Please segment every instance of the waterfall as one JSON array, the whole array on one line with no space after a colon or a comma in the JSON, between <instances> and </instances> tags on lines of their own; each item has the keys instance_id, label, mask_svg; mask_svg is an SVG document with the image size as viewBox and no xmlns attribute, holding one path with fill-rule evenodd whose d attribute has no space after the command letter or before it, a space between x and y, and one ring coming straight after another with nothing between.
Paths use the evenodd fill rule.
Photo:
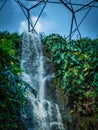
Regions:
<instances>
[{"instance_id":1,"label":"waterfall","mask_svg":"<svg viewBox=\"0 0 98 130\"><path fill-rule=\"evenodd\" d=\"M65 130L62 122L62 118L60 113L59 108L57 104L50 101L46 100L45 90L47 89L46 86L46 80L48 80L54 77L54 74L49 74L45 75L45 71L44 64L45 57L43 55L42 46L40 40L40 39L37 34L31 33L24 33L23 35L22 42L22 46L21 63L21 67L23 71L22 74L22 79L28 83L30 85L31 89L29 88L28 87L27 94L27 99L31 102L32 110L31 114L32 118L32 123L33 123L32 127L30 126L28 126L27 130ZM32 94L32 89L34 89L37 91L37 96L35 97L33 93Z\"/></svg>"}]
</instances>

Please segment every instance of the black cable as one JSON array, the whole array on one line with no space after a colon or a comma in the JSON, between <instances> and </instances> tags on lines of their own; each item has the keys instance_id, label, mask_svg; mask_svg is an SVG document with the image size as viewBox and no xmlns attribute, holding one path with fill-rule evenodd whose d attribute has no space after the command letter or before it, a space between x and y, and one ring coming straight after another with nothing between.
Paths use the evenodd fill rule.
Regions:
<instances>
[{"instance_id":1,"label":"black cable","mask_svg":"<svg viewBox=\"0 0 98 130\"><path fill-rule=\"evenodd\" d=\"M0 2L4 1L6 0L0 0Z\"/></svg>"},{"instance_id":2,"label":"black cable","mask_svg":"<svg viewBox=\"0 0 98 130\"><path fill-rule=\"evenodd\" d=\"M31 15L30 15L29 19L30 17L29 21L30 20L29 22L32 29L32 31L34 31L38 34L36 30L34 29L39 19L37 20L36 21L35 25L33 26ZM42 0L41 2L40 2L35 5L33 6L35 7L31 7L30 6L29 11L34 8L39 6L40 5L44 4Z\"/></svg>"},{"instance_id":3,"label":"black cable","mask_svg":"<svg viewBox=\"0 0 98 130\"><path fill-rule=\"evenodd\" d=\"M76 27L79 35L81 39L81 34L79 28L78 29L77 19L76 18L74 9L72 5L71 4L72 13L72 20L71 24L70 33L69 39L71 39L71 38L73 27L74 21L76 26ZM73 2L70 0L69 0L70 2L71 3Z\"/></svg>"},{"instance_id":4,"label":"black cable","mask_svg":"<svg viewBox=\"0 0 98 130\"><path fill-rule=\"evenodd\" d=\"M72 17L70 29L70 33L69 36L70 34L69 39L71 39L71 36L73 27L74 21L74 16L73 18L74 14L73 6L71 4L71 8L72 12L70 13L72 13ZM71 2L71 0L70 0L70 4Z\"/></svg>"},{"instance_id":5,"label":"black cable","mask_svg":"<svg viewBox=\"0 0 98 130\"><path fill-rule=\"evenodd\" d=\"M35 28L33 26L31 15L30 16L30 22L31 28Z\"/></svg>"},{"instance_id":6,"label":"black cable","mask_svg":"<svg viewBox=\"0 0 98 130\"><path fill-rule=\"evenodd\" d=\"M68 2L68 0L63 0L66 2Z\"/></svg>"},{"instance_id":7,"label":"black cable","mask_svg":"<svg viewBox=\"0 0 98 130\"><path fill-rule=\"evenodd\" d=\"M25 6L21 6L24 4L21 4L19 0L17 0L19 1L15 0L16 2L17 3L18 3L20 7L27 19L28 19L28 17L25 11L26 10L27 11L28 10ZM24 11L24 9L25 9L25 10Z\"/></svg>"},{"instance_id":8,"label":"black cable","mask_svg":"<svg viewBox=\"0 0 98 130\"><path fill-rule=\"evenodd\" d=\"M49 1L46 3L57 4L61 4L61 2ZM33 1L31 2L40 2L35 0ZM30 1L32 0L27 0ZM44 0L43 2L45 2Z\"/></svg>"},{"instance_id":9,"label":"black cable","mask_svg":"<svg viewBox=\"0 0 98 130\"><path fill-rule=\"evenodd\" d=\"M36 7L37 7L43 3L40 2L37 4L29 8L26 7L23 3L18 0L14 0L20 5L20 7L28 21L28 31L30 31L30 25L33 29L34 28L32 22L30 14L30 10ZM27 13L26 14L26 12L27 12Z\"/></svg>"},{"instance_id":10,"label":"black cable","mask_svg":"<svg viewBox=\"0 0 98 130\"><path fill-rule=\"evenodd\" d=\"M86 4L74 12L78 12L85 7L86 7L93 3L94 1L94 0Z\"/></svg>"},{"instance_id":11,"label":"black cable","mask_svg":"<svg viewBox=\"0 0 98 130\"><path fill-rule=\"evenodd\" d=\"M81 4L73 3L69 4L71 3L70 2L66 2L67 5L72 5L71 4L77 6L83 6L81 7L86 6L84 5L86 4ZM63 4L60 2L52 1L48 1L47 3L56 4ZM39 2L39 0L25 0L28 1L33 1L31 2L35 1L33 2ZM98 6L93 6L91 7L97 8L98 8ZM92 6L90 5L85 5L89 7L90 7ZM44 3L44 0L43 1Z\"/></svg>"},{"instance_id":12,"label":"black cable","mask_svg":"<svg viewBox=\"0 0 98 130\"><path fill-rule=\"evenodd\" d=\"M19 0L15 0L19 5L26 9L28 8Z\"/></svg>"},{"instance_id":13,"label":"black cable","mask_svg":"<svg viewBox=\"0 0 98 130\"><path fill-rule=\"evenodd\" d=\"M7 1L8 0L5 0L1 7L0 6L0 10L3 8Z\"/></svg>"},{"instance_id":14,"label":"black cable","mask_svg":"<svg viewBox=\"0 0 98 130\"><path fill-rule=\"evenodd\" d=\"M71 12L72 12L72 9L62 0L60 0L63 5Z\"/></svg>"},{"instance_id":15,"label":"black cable","mask_svg":"<svg viewBox=\"0 0 98 130\"><path fill-rule=\"evenodd\" d=\"M71 0L67 1L69 0L59 0L58 2L54 1L44 0L25 0L28 1L37 2L37 3L29 8L28 8L19 0L15 0L20 6L24 14L29 22L28 22L33 29L34 29L37 23L43 12L45 8L47 3L57 4L61 4L65 6L72 14L72 18L70 30L70 38L72 34L76 32L74 31L78 31L79 35L81 36L80 32L79 27L82 23L88 14L90 12L91 8L95 7L98 8L98 6L94 5L96 2L96 0L94 2L94 0L89 2L86 4L80 4L72 3L72 2ZM34 25L33 27L31 16L30 14L30 10L31 10L39 6L40 5L42 5L43 3L44 5L39 15L38 16L38 17ZM88 9L88 10L78 25L77 20L77 19L75 14L83 10L86 10L84 9ZM0 10L3 8L7 1L8 0L3 1L5 0L0 0L0 2L4 2L3 3L0 8ZM80 6L80 8L76 10L74 10L73 6ZM76 28L73 30L73 25L75 21ZM29 12L29 17L28 15Z\"/></svg>"},{"instance_id":16,"label":"black cable","mask_svg":"<svg viewBox=\"0 0 98 130\"><path fill-rule=\"evenodd\" d=\"M75 22L78 33L81 39L81 35L78 25L77 20L75 16L74 14L74 16Z\"/></svg>"},{"instance_id":17,"label":"black cable","mask_svg":"<svg viewBox=\"0 0 98 130\"><path fill-rule=\"evenodd\" d=\"M73 14L72 13L72 17L70 29L69 39L71 39L72 32L74 20Z\"/></svg>"},{"instance_id":18,"label":"black cable","mask_svg":"<svg viewBox=\"0 0 98 130\"><path fill-rule=\"evenodd\" d=\"M84 16L80 22L77 27L75 27L77 28L72 31L72 34L76 32L75 31L77 30L78 27L79 28L81 24L82 24L84 20L87 16L92 8L92 6L91 6ZM69 38L71 36L69 35L65 38ZM93 6L95 3L94 1Z\"/></svg>"},{"instance_id":19,"label":"black cable","mask_svg":"<svg viewBox=\"0 0 98 130\"><path fill-rule=\"evenodd\" d=\"M33 27L35 28L36 25L38 21L44 10L47 4L47 3L46 1L37 19ZM49 0L47 0L47 1L48 1Z\"/></svg>"},{"instance_id":20,"label":"black cable","mask_svg":"<svg viewBox=\"0 0 98 130\"><path fill-rule=\"evenodd\" d=\"M33 9L33 8L37 7L43 3L43 1L40 1L40 2L36 4L29 8L29 10Z\"/></svg>"}]
</instances>

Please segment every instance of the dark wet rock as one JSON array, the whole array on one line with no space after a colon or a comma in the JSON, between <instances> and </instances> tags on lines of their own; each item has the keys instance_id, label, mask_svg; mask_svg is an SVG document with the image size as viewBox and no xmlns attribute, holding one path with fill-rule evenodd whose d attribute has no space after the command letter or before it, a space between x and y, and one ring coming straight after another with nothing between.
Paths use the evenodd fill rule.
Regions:
<instances>
[{"instance_id":1,"label":"dark wet rock","mask_svg":"<svg viewBox=\"0 0 98 130\"><path fill-rule=\"evenodd\" d=\"M65 130L63 126L61 115L59 110L59 106L57 105L59 101L58 98L58 92L57 87L55 81L54 83L55 75L53 70L53 66L51 63L49 59L42 55L42 51L41 44L37 37L38 36L33 36L33 34L25 34L23 39L22 54L21 59L22 57L22 62L21 64L25 72L23 74L23 79L32 87L27 90L28 91L28 95L27 102L25 105L25 112L22 112L22 119L27 130ZM35 94L37 96L34 96L34 93L33 90L37 90L35 91L39 94ZM41 97L45 97L46 98L41 98ZM45 95L44 93L45 91Z\"/></svg>"},{"instance_id":2,"label":"dark wet rock","mask_svg":"<svg viewBox=\"0 0 98 130\"><path fill-rule=\"evenodd\" d=\"M51 130L63 130L63 128L62 124L57 123L59 124L56 123L56 122L52 122L54 123L51 123Z\"/></svg>"}]
</instances>

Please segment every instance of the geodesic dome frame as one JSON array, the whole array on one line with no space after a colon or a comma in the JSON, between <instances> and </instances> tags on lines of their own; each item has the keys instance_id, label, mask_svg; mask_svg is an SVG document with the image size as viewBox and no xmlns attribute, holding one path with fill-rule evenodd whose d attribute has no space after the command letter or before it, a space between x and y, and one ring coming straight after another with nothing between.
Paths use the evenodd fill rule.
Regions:
<instances>
[{"instance_id":1,"label":"geodesic dome frame","mask_svg":"<svg viewBox=\"0 0 98 130\"><path fill-rule=\"evenodd\" d=\"M69 38L70 40L76 31L81 39L81 33L79 28L80 26L83 22L87 16L90 12L92 8L98 8L98 5L95 4L98 2L98 0L89 0L89 1L85 3L83 1L83 4L79 3L72 2L74 1L72 0L25 0L24 1L31 2L32 2L32 5L29 7L27 7L24 3L23 0L14 0L20 7L24 14L28 22L28 29L29 33L31 31L36 31L35 28L37 24L45 9L48 3L49 4L61 4L70 12L72 17L71 16L71 21L69 35L66 37ZM38 6L42 6L42 7L39 14L38 14L37 19L34 24L32 21L31 16L31 12L32 10L37 8ZM79 21L78 23L76 14L81 11L83 10L86 10L86 12L81 19L80 23ZM7 1L8 0L0 0L0 10L4 7ZM74 8L76 5L77 9Z\"/></svg>"}]
</instances>

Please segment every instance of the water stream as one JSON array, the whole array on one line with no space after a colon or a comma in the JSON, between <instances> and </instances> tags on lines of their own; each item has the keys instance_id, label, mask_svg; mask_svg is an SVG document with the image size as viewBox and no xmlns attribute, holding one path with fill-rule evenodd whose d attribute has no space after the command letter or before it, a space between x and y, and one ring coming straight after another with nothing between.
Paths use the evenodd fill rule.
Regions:
<instances>
[{"instance_id":1,"label":"water stream","mask_svg":"<svg viewBox=\"0 0 98 130\"><path fill-rule=\"evenodd\" d=\"M47 89L46 86L46 80L53 78L54 74L45 75L44 63L45 57L43 56L42 47L40 40L40 39L37 34L31 33L24 33L23 35L22 44L22 48L21 63L21 67L23 70L22 75L22 79L28 83L31 87L37 91L37 96L36 98L32 92L32 89L28 89L28 95L27 97L30 101L32 105L32 108L33 114L31 113L32 114L33 122L33 127L30 126L28 129L29 130L65 130L62 122L62 118L60 113L59 108L57 104L50 101L46 100L46 96L45 91Z\"/></svg>"}]
</instances>

